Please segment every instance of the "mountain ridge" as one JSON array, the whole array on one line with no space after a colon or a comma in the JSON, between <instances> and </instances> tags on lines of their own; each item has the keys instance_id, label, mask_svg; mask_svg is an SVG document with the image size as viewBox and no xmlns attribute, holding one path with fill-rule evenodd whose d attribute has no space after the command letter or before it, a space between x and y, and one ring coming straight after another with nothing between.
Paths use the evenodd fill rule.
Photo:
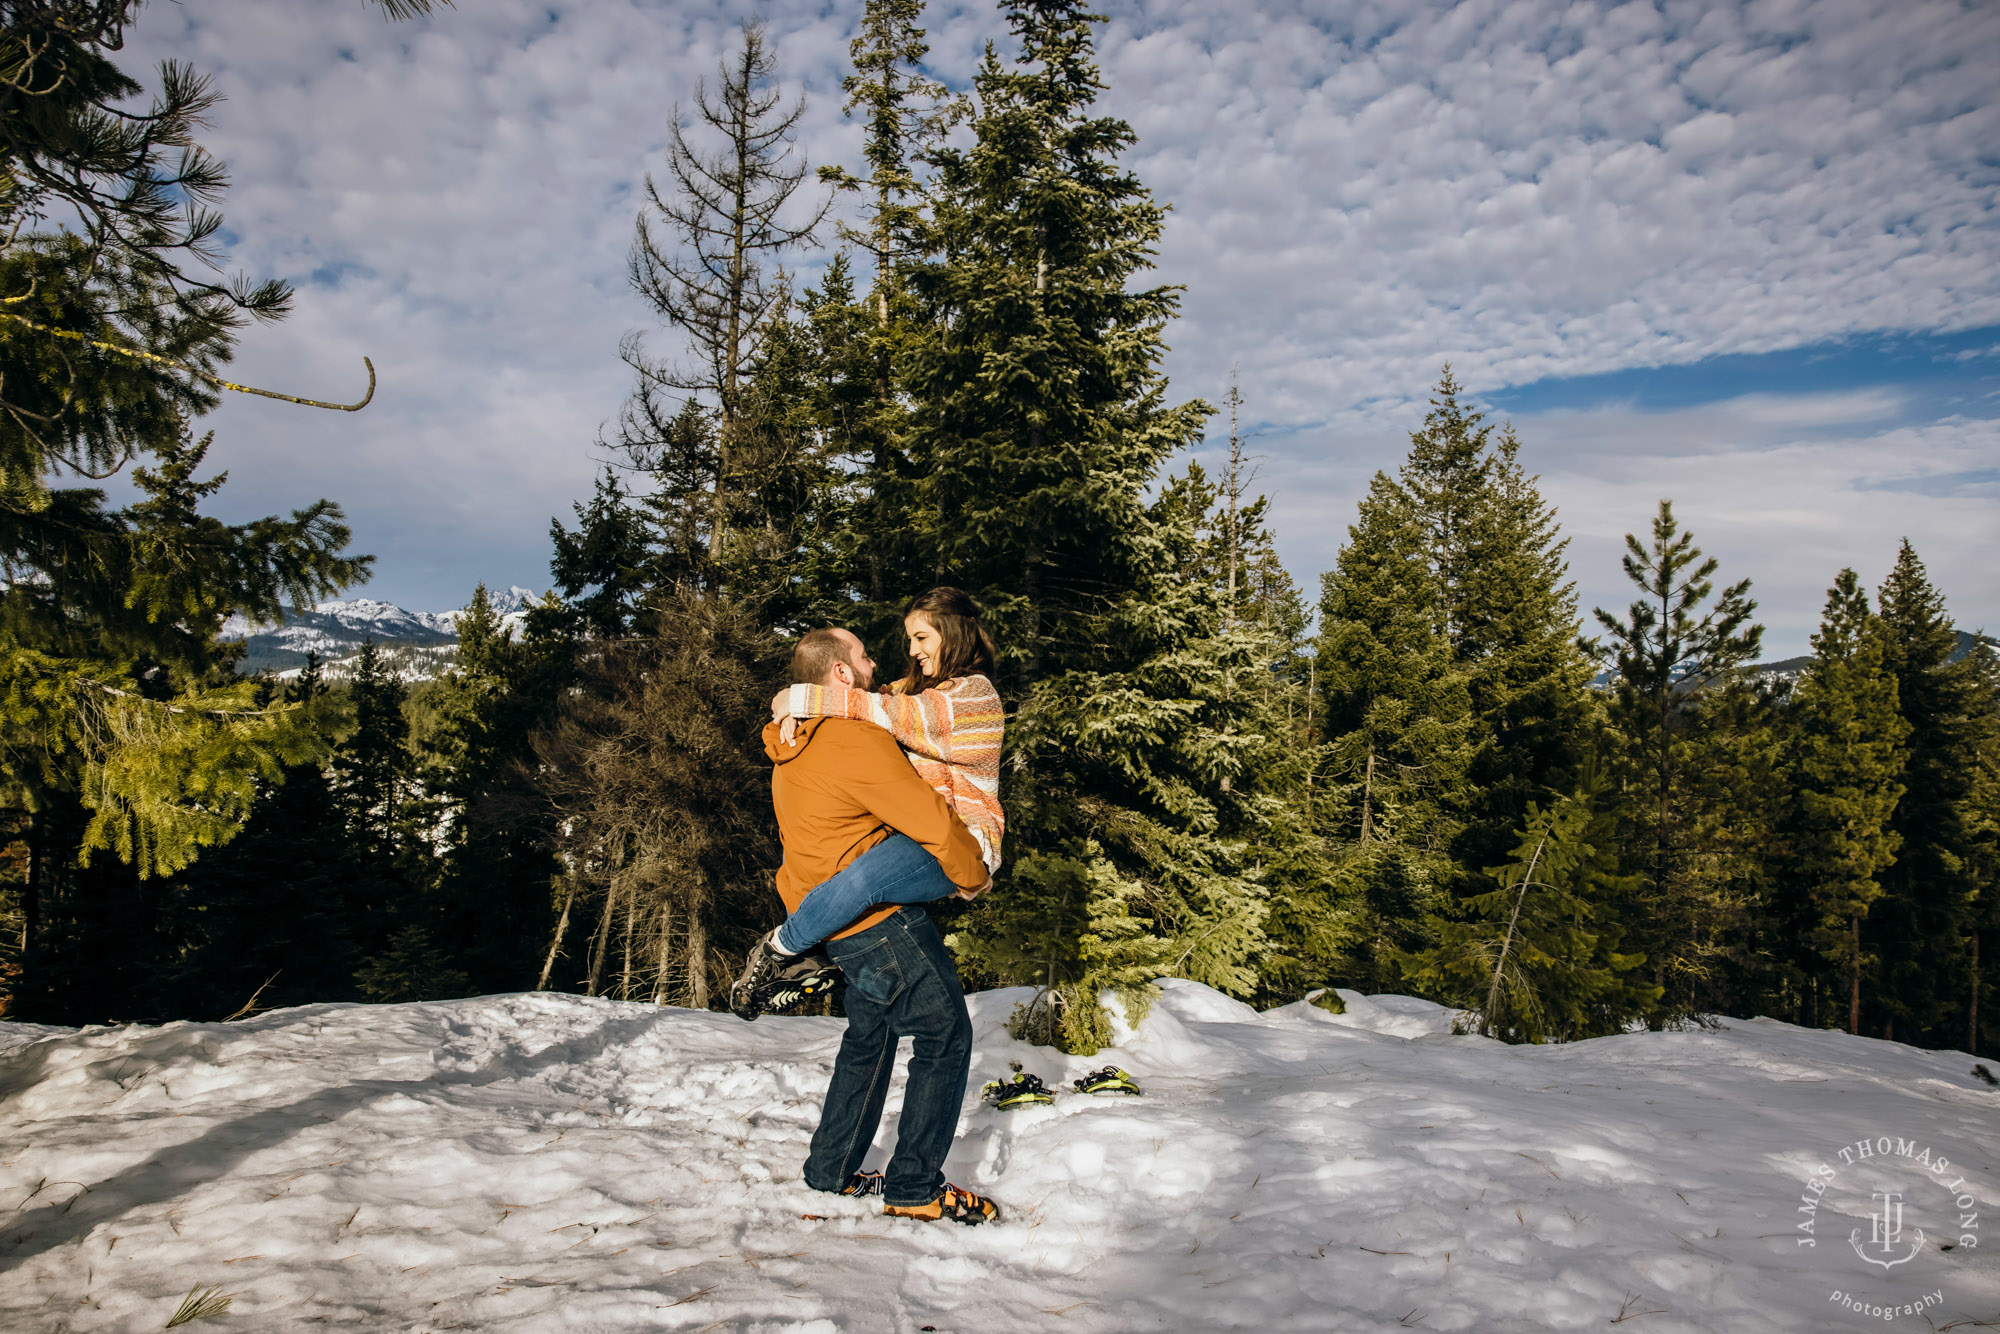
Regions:
<instances>
[{"instance_id":1,"label":"mountain ridge","mask_svg":"<svg viewBox=\"0 0 2000 1334\"><path fill-rule=\"evenodd\" d=\"M313 652L327 665L329 679L340 679L350 673L342 670L369 639L384 650L398 674L413 680L434 676L454 659L458 642L457 623L465 608L439 612L413 611L380 599L356 598L325 601L307 610L288 608L284 622L275 625L253 623L238 615L225 620L221 637L243 641L247 649L237 668L243 674L268 672L281 678L296 676ZM489 599L509 636L519 635L527 607L538 604L543 596L519 585L489 593Z\"/></svg>"}]
</instances>

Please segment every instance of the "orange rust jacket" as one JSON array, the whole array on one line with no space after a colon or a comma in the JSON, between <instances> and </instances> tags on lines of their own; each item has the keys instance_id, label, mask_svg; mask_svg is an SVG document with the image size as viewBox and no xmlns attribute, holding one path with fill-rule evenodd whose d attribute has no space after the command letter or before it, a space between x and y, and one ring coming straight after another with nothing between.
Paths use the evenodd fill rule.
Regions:
<instances>
[{"instance_id":1,"label":"orange rust jacket","mask_svg":"<svg viewBox=\"0 0 2000 1334\"><path fill-rule=\"evenodd\" d=\"M806 894L897 831L935 855L950 881L971 889L987 883L988 875L978 842L942 797L918 775L889 732L870 723L840 718L814 718L799 722L795 745L785 746L774 722L762 731L766 755L773 760L772 797L785 855L775 883L788 912L796 910ZM890 904L867 914L835 937L851 935L885 920L896 908Z\"/></svg>"}]
</instances>

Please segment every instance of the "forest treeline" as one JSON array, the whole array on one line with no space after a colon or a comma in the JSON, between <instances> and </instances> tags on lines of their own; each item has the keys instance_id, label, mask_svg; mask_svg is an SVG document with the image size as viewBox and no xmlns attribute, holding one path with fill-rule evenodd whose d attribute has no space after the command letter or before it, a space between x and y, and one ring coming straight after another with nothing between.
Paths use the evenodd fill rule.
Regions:
<instances>
[{"instance_id":1,"label":"forest treeline","mask_svg":"<svg viewBox=\"0 0 2000 1334\"><path fill-rule=\"evenodd\" d=\"M1669 503L1636 516L1624 561L1632 602L1582 615L1559 523L1512 428L1484 418L1446 367L1401 460L1383 460L1316 591L1286 574L1237 429L1241 398L1175 400L1160 367L1180 291L1150 277L1165 208L1121 162L1134 131L1100 111L1091 14L1071 0L1001 0L1005 29L961 95L925 75L921 0L868 0L844 93L865 138L860 161L813 169L792 143L799 109L757 24L683 103L637 222L629 275L660 323L623 346L635 389L595 447L606 464L591 499L552 524L551 591L515 635L475 591L455 664L435 681L401 682L368 649L349 683L240 677L223 619L271 620L367 577L334 502L240 526L209 518L199 420L247 323L283 315L290 293L208 277L223 175L193 137L209 86L177 66L145 89L115 63L132 4L0 0L0 210L10 231L0 258L0 730L6 801L5 1016L54 1023L223 1017L304 1001L426 999L543 987L706 1007L778 914L767 766L756 738L797 633L847 624L893 665L903 599L941 581L974 593L1001 649L1008 847L996 893L941 912L969 985L1035 985L1022 1031L1085 1052L1107 1037L1097 996L1184 976L1267 1006L1337 986L1433 997L1507 1041L1551 1041L1754 1013L1940 1047L1989 1048L2000 885L2000 674L1990 641L1962 634L1908 542L1879 590L1835 569L1811 657L1793 678L1763 672L1751 581L1704 555ZM141 498L119 507L89 482L124 470ZM809 286L786 263L824 256Z\"/></svg>"}]
</instances>

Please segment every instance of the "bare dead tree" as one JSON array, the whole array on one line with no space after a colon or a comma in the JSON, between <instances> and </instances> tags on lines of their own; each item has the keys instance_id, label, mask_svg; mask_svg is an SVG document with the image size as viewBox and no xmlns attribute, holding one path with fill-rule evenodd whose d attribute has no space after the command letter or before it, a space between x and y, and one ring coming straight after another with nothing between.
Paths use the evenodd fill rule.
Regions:
<instances>
[{"instance_id":1,"label":"bare dead tree","mask_svg":"<svg viewBox=\"0 0 2000 1334\"><path fill-rule=\"evenodd\" d=\"M622 353L647 385L713 396L720 427L708 538L710 561L720 560L729 526L733 455L742 429L745 383L754 371L769 322L782 312L787 286L782 270L766 276L765 259L809 240L831 206L830 193L801 220L788 206L810 173L806 162L793 156L793 138L805 106L803 95L786 110L784 92L776 81L776 58L760 22L744 22L740 49L719 67L719 86L712 95L706 82L696 88L695 111L699 122L723 141L714 151L702 151L687 140L688 123L676 105L668 144L668 189L648 174L644 186L649 207L640 211L628 269L633 286L691 344L699 365L688 367L650 358L637 339L627 339Z\"/></svg>"},{"instance_id":2,"label":"bare dead tree","mask_svg":"<svg viewBox=\"0 0 2000 1334\"><path fill-rule=\"evenodd\" d=\"M584 922L595 906L585 981L593 995L610 983L618 996L706 1007L741 954L778 916L770 878L780 858L769 808L769 769L757 739L780 663L780 647L738 603L682 584L659 594L652 637L600 643L581 665L578 687L534 739L536 787L557 812L557 849L576 885L570 901Z\"/></svg>"}]
</instances>

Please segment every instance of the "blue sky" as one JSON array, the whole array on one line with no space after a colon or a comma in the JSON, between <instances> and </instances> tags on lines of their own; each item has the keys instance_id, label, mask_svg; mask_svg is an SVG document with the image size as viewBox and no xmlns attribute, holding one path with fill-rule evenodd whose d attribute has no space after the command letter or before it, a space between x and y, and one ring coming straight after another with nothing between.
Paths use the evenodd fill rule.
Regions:
<instances>
[{"instance_id":1,"label":"blue sky","mask_svg":"<svg viewBox=\"0 0 2000 1334\"><path fill-rule=\"evenodd\" d=\"M1963 0L1635 0L1361 0L1349 5L1120 0L1099 32L1108 112L1129 118L1140 138L1128 161L1172 211L1159 276L1187 287L1167 366L1177 395L1217 400L1237 364L1286 563L1308 588L1333 561L1369 474L1397 465L1443 362L1498 416L1512 420L1564 521L1582 607L1624 605L1617 551L1665 496L1730 578L1753 578L1773 657L1802 651L1833 575L1849 563L1873 584L1910 536L1963 624L2000 626L2000 372L2000 7ZM237 399L215 415L215 461L233 474L225 505L242 516L335 497L379 566L365 593L426 610L460 604L475 582L545 586L548 520L590 489L597 435L631 387L616 346L632 330L673 351L623 277L639 180L661 164L666 122L753 11L770 21L785 79L810 99L799 145L812 162L857 163L860 131L841 115L839 85L861 0L770 0L765 4L471 0L423 22L388 25L360 4L158 0L141 10L128 57L182 59L214 75L225 97L206 140L233 167L231 267L300 284L297 315L248 337L237 366L254 384L329 399L358 393L364 352L383 372L377 403L353 418ZM959 84L1005 27L992 5L945 0L929 10L935 71ZM790 259L809 281L824 252Z\"/></svg>"}]
</instances>

